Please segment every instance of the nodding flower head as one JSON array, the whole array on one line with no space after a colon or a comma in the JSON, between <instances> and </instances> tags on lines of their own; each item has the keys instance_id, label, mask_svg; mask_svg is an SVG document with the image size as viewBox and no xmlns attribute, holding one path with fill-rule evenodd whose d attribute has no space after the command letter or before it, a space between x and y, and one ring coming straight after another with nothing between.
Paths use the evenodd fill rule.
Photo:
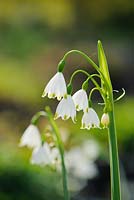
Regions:
<instances>
[{"instance_id":1,"label":"nodding flower head","mask_svg":"<svg viewBox=\"0 0 134 200\"><path fill-rule=\"evenodd\" d=\"M42 165L46 165L50 164L51 160L50 159L50 148L48 144L46 143L45 143L39 147L35 148L32 153L31 162L33 164Z\"/></svg>"},{"instance_id":2,"label":"nodding flower head","mask_svg":"<svg viewBox=\"0 0 134 200\"><path fill-rule=\"evenodd\" d=\"M50 165L55 164L55 162L59 157L59 152L57 148L55 148L57 147L53 148L57 150L50 149L49 144L45 142L44 144L39 147L35 148L32 153L31 162L33 164L45 166L46 165Z\"/></svg>"},{"instance_id":3,"label":"nodding flower head","mask_svg":"<svg viewBox=\"0 0 134 200\"><path fill-rule=\"evenodd\" d=\"M55 119L59 118L60 117L64 120L66 120L70 118L71 117L73 121L73 123L74 121L75 123L76 113L75 105L71 96L72 95L68 95L62 99L59 103L56 110Z\"/></svg>"},{"instance_id":4,"label":"nodding flower head","mask_svg":"<svg viewBox=\"0 0 134 200\"><path fill-rule=\"evenodd\" d=\"M84 114L82 118L82 127L80 128L84 129L99 128L100 126L100 122L99 118L97 114L93 108L88 108L86 112L84 112Z\"/></svg>"},{"instance_id":5,"label":"nodding flower head","mask_svg":"<svg viewBox=\"0 0 134 200\"><path fill-rule=\"evenodd\" d=\"M41 140L40 133L38 129L35 125L31 124L32 125L29 125L27 129L25 131L20 140L20 144L19 145L20 147L25 146L32 148L33 148L37 147L41 145Z\"/></svg>"},{"instance_id":6,"label":"nodding flower head","mask_svg":"<svg viewBox=\"0 0 134 200\"><path fill-rule=\"evenodd\" d=\"M108 127L109 123L110 119L109 121L109 117L108 113L103 113L102 117L101 118L101 123L104 127Z\"/></svg>"},{"instance_id":7,"label":"nodding flower head","mask_svg":"<svg viewBox=\"0 0 134 200\"><path fill-rule=\"evenodd\" d=\"M51 79L48 83L44 90L43 95L42 93L42 97L45 97L47 94L49 98L57 98L59 100L67 94L67 92L65 80L62 72L57 72Z\"/></svg>"},{"instance_id":8,"label":"nodding flower head","mask_svg":"<svg viewBox=\"0 0 134 200\"><path fill-rule=\"evenodd\" d=\"M81 110L86 111L86 110L88 107L88 99L86 91L83 89L81 89L77 91L72 97L75 104L76 110L79 111Z\"/></svg>"}]
</instances>

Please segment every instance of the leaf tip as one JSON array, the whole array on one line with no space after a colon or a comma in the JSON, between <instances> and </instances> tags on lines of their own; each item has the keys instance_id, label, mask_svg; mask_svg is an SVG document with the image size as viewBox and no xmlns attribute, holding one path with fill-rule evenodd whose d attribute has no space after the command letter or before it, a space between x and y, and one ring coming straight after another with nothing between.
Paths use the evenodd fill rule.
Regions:
<instances>
[{"instance_id":1,"label":"leaf tip","mask_svg":"<svg viewBox=\"0 0 134 200\"><path fill-rule=\"evenodd\" d=\"M98 45L102 45L102 44L100 40L98 40Z\"/></svg>"}]
</instances>

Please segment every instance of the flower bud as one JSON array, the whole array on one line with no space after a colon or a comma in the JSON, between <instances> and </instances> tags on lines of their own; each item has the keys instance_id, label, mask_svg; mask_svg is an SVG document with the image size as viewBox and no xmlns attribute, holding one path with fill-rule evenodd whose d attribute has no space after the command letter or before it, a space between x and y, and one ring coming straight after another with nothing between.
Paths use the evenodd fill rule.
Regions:
<instances>
[{"instance_id":1,"label":"flower bud","mask_svg":"<svg viewBox=\"0 0 134 200\"><path fill-rule=\"evenodd\" d=\"M101 124L105 127L107 127L109 124L109 120L110 122L108 113L103 113L101 120Z\"/></svg>"}]
</instances>

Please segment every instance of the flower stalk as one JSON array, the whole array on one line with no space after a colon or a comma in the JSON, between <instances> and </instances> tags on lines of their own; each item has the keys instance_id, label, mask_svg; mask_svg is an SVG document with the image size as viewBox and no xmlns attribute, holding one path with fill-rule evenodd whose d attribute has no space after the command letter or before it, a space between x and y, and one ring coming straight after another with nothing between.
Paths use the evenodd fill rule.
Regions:
<instances>
[{"instance_id":1,"label":"flower stalk","mask_svg":"<svg viewBox=\"0 0 134 200\"><path fill-rule=\"evenodd\" d=\"M64 156L64 149L60 134L58 127L55 122L53 118L53 116L49 107L46 107L45 111L46 109L47 116L49 120L54 132L57 139L58 146L61 158L62 170L63 185L64 195L64 200L68 200L70 199L69 196L68 188L67 183L67 173L65 165Z\"/></svg>"},{"instance_id":2,"label":"flower stalk","mask_svg":"<svg viewBox=\"0 0 134 200\"><path fill-rule=\"evenodd\" d=\"M37 125L40 117L44 117L48 118L49 121L54 133L56 137L56 141L59 152L61 158L62 172L63 187L64 195L64 200L69 200L69 194L67 184L67 175L64 158L64 147L61 138L60 133L53 116L49 107L46 107L46 112L44 111L40 111L35 114L31 120L31 124L26 130L21 138L19 146L27 146L34 149L33 150L33 151L31 159L31 163L34 164L43 165L43 166L52 164L52 163L57 157L57 150L56 148L51 150L49 145L48 143L43 141L43 139L41 142L41 138L40 133L36 125ZM41 146L42 141L43 143Z\"/></svg>"}]
</instances>

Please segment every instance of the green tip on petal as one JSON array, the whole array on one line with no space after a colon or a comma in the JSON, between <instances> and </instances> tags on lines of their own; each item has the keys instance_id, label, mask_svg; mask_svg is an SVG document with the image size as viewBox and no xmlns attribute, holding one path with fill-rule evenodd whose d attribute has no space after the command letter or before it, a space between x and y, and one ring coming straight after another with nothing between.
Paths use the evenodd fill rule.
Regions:
<instances>
[{"instance_id":1,"label":"green tip on petal","mask_svg":"<svg viewBox=\"0 0 134 200\"><path fill-rule=\"evenodd\" d=\"M74 124L75 122L76 124L77 120L76 117L75 117L72 119Z\"/></svg>"},{"instance_id":2,"label":"green tip on petal","mask_svg":"<svg viewBox=\"0 0 134 200\"><path fill-rule=\"evenodd\" d=\"M79 108L79 105L76 105L76 110L80 109Z\"/></svg>"},{"instance_id":3,"label":"green tip on petal","mask_svg":"<svg viewBox=\"0 0 134 200\"><path fill-rule=\"evenodd\" d=\"M66 115L64 115L64 120L67 120L68 116Z\"/></svg>"},{"instance_id":4,"label":"green tip on petal","mask_svg":"<svg viewBox=\"0 0 134 200\"><path fill-rule=\"evenodd\" d=\"M82 123L81 128L81 129L85 129L85 123Z\"/></svg>"},{"instance_id":5,"label":"green tip on petal","mask_svg":"<svg viewBox=\"0 0 134 200\"><path fill-rule=\"evenodd\" d=\"M86 108L85 112L89 113L88 112L88 108Z\"/></svg>"},{"instance_id":6,"label":"green tip on petal","mask_svg":"<svg viewBox=\"0 0 134 200\"><path fill-rule=\"evenodd\" d=\"M46 96L46 92L44 91L41 97L45 97Z\"/></svg>"},{"instance_id":7,"label":"green tip on petal","mask_svg":"<svg viewBox=\"0 0 134 200\"><path fill-rule=\"evenodd\" d=\"M52 98L56 98L54 97L56 96L54 92L52 95Z\"/></svg>"},{"instance_id":8,"label":"green tip on petal","mask_svg":"<svg viewBox=\"0 0 134 200\"><path fill-rule=\"evenodd\" d=\"M67 94L65 94L64 97L64 99L67 99Z\"/></svg>"},{"instance_id":9,"label":"green tip on petal","mask_svg":"<svg viewBox=\"0 0 134 200\"><path fill-rule=\"evenodd\" d=\"M59 117L57 112L56 114L55 112L54 119L55 120Z\"/></svg>"}]
</instances>

